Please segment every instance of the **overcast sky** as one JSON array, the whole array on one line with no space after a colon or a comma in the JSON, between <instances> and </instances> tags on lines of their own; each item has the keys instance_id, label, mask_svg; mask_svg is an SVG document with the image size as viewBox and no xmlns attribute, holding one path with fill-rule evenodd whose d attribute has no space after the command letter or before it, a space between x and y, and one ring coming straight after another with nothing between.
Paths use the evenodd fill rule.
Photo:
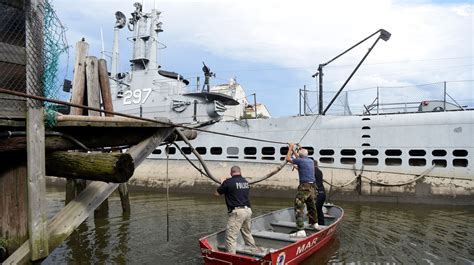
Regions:
<instances>
[{"instance_id":1,"label":"overcast sky","mask_svg":"<svg viewBox=\"0 0 474 265\"><path fill-rule=\"evenodd\" d=\"M363 89L380 86L408 86L408 88L394 88L381 91L381 100L386 102L442 99L442 84L424 86L415 91L409 86L446 81L463 81L459 82L448 82L448 93L463 104L472 104L474 98L473 81L474 77L473 36L474 19L472 1L394 1L384 0L332 1L228 0L224 1L202 0L170 0L156 2L157 8L162 12L161 19L164 31L160 35L160 41L168 47L160 51L159 58L162 69L180 73L190 80L192 86L197 76L202 76L201 67L204 60L217 75L212 84L226 83L233 76L246 89L247 95L256 93L258 101L266 104L274 117L298 114L298 94L305 84L308 90L316 91L315 79L310 76L316 72L319 63L324 63L381 28L385 29L392 34L389 42L379 41L364 63L347 86L349 97L359 108L372 102L376 96L375 89ZM76 1L56 0L52 2L60 19L68 29L67 33L68 43L72 46L83 37L91 44L91 54L101 55L100 28L104 33L105 49L111 51L115 11L120 10L130 17L134 1L102 0L80 0ZM324 68L324 91L337 91L374 41L375 36ZM125 38L130 36L130 32L125 28L121 32L121 71L127 71L131 48L130 43ZM308 93L309 107L315 109L316 93ZM144 11L152 9L154 0L144 0ZM70 51L70 70L73 63L74 53L73 47ZM325 99L327 104L330 96L329 92Z\"/></svg>"}]
</instances>

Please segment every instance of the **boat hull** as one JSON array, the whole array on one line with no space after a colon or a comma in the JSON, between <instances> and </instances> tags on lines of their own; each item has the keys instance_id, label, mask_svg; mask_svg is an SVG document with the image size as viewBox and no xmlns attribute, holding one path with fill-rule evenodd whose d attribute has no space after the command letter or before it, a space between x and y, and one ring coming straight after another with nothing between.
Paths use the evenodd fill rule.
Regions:
<instances>
[{"instance_id":1,"label":"boat hull","mask_svg":"<svg viewBox=\"0 0 474 265\"><path fill-rule=\"evenodd\" d=\"M237 254L232 254L222 251L216 246L215 237L223 236L226 231L221 231L203 238L199 240L201 251L205 264L246 264L271 264L275 265L290 264L298 264L302 261L322 248L332 239L339 223L343 216L343 210L336 206L330 206L338 210L338 216L331 224L320 231L311 234L304 238L280 248L271 250L265 255L259 258L246 256L237 251ZM269 227L268 224L272 218L268 218L269 214L252 219L252 229L264 227ZM290 216L294 213L292 208L288 208L280 211L288 211ZM256 238L257 246L261 246L258 243L257 232L254 238Z\"/></svg>"}]
</instances>

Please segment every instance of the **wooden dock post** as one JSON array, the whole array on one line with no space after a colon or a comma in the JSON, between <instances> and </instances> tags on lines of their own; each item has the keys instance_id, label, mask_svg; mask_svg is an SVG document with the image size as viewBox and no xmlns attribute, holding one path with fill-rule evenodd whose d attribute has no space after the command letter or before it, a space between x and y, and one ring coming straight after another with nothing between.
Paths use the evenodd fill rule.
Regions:
<instances>
[{"instance_id":1,"label":"wooden dock post","mask_svg":"<svg viewBox=\"0 0 474 265\"><path fill-rule=\"evenodd\" d=\"M45 163L45 142L44 109L42 101L27 99L27 106L26 132L27 140L27 153L28 207L28 225L29 243L31 251L31 260L36 261L49 255L47 224L47 217ZM43 36L43 26L44 16L42 11L44 4L44 0L31 0L27 9L25 36L26 58L26 90L28 94L35 95L43 95L45 88L42 82L42 76L44 69L43 62L37 57L43 54L42 46Z\"/></svg>"},{"instance_id":2,"label":"wooden dock post","mask_svg":"<svg viewBox=\"0 0 474 265\"><path fill-rule=\"evenodd\" d=\"M106 60L102 59L98 59L98 70L102 99L104 110L113 111L112 97L111 93L108 73ZM127 183L121 183L118 189L121 201L123 213L130 213L130 206ZM106 113L105 116L109 117L113 116L112 114Z\"/></svg>"},{"instance_id":3,"label":"wooden dock post","mask_svg":"<svg viewBox=\"0 0 474 265\"><path fill-rule=\"evenodd\" d=\"M89 45L84 38L82 40L76 43L76 50L74 70L72 93L71 99L71 103L82 105L84 105L85 98L86 80L86 65L85 60L89 50ZM67 179L66 188L66 196L65 203L66 205L80 193L84 189L86 185L86 181L81 179ZM81 108L71 107L70 114L73 115L83 115L85 111Z\"/></svg>"},{"instance_id":4,"label":"wooden dock post","mask_svg":"<svg viewBox=\"0 0 474 265\"><path fill-rule=\"evenodd\" d=\"M100 93L99 72L99 68L98 61L97 57L93 56L87 56L85 61L86 63L86 78L87 104L89 107L100 108ZM109 207L108 204L108 198L106 198L100 206L96 208L94 212L96 217L103 217L107 215ZM88 110L88 116L101 116L100 112Z\"/></svg>"},{"instance_id":5,"label":"wooden dock post","mask_svg":"<svg viewBox=\"0 0 474 265\"><path fill-rule=\"evenodd\" d=\"M27 173L26 158L23 154L21 157L9 155L1 155L2 166L0 170L0 241L4 241L6 249L11 252L19 248L23 242L27 241L28 235L28 231L27 218L28 214L27 193Z\"/></svg>"},{"instance_id":6,"label":"wooden dock post","mask_svg":"<svg viewBox=\"0 0 474 265\"><path fill-rule=\"evenodd\" d=\"M71 103L75 104L84 105L84 99L86 83L85 59L88 54L89 48L89 44L83 39L76 43L76 52L74 69L73 84L72 90ZM84 111L82 108L71 107L70 114L73 115L83 115Z\"/></svg>"}]
</instances>

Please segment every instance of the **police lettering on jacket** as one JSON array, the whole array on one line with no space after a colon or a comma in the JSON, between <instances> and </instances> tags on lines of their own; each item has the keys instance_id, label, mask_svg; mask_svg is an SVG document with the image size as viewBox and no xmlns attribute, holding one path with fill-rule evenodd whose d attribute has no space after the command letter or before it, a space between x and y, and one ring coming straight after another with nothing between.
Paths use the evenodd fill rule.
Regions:
<instances>
[{"instance_id":1,"label":"police lettering on jacket","mask_svg":"<svg viewBox=\"0 0 474 265\"><path fill-rule=\"evenodd\" d=\"M241 183L242 182L237 182L236 184L236 188L239 189L249 189L249 184L247 182Z\"/></svg>"}]
</instances>

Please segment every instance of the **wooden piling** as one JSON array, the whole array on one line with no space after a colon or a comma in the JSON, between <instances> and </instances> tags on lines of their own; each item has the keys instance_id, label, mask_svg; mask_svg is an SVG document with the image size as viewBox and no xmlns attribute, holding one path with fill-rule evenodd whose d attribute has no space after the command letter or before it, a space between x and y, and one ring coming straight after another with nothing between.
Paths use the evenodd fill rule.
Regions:
<instances>
[{"instance_id":1,"label":"wooden piling","mask_svg":"<svg viewBox=\"0 0 474 265\"><path fill-rule=\"evenodd\" d=\"M100 108L100 88L99 84L98 63L98 59L94 56L87 56L85 61L86 63L86 78L87 104L89 107ZM100 112L88 110L88 116L100 116Z\"/></svg>"},{"instance_id":2,"label":"wooden piling","mask_svg":"<svg viewBox=\"0 0 474 265\"><path fill-rule=\"evenodd\" d=\"M100 91L99 74L99 70L98 59L94 56L86 56L86 82L87 98L87 102L89 107L100 108ZM96 208L94 212L96 217L103 217L107 215L109 207L108 204L108 198L106 198L100 206ZM88 110L88 116L101 116L101 113L96 111Z\"/></svg>"},{"instance_id":3,"label":"wooden piling","mask_svg":"<svg viewBox=\"0 0 474 265\"><path fill-rule=\"evenodd\" d=\"M100 86L102 98L103 106L104 110L111 111L113 111L112 95L111 95L109 78L107 69L107 65L106 60L102 59L98 59L98 70ZM114 115L106 113L105 116L110 117Z\"/></svg>"},{"instance_id":4,"label":"wooden piling","mask_svg":"<svg viewBox=\"0 0 474 265\"><path fill-rule=\"evenodd\" d=\"M84 100L86 81L85 63L85 59L88 54L89 48L89 44L83 39L76 43L76 52L74 70L73 83L72 90L71 103L83 105L84 104ZM71 107L70 114L73 115L83 115L83 109L74 107Z\"/></svg>"},{"instance_id":5,"label":"wooden piling","mask_svg":"<svg viewBox=\"0 0 474 265\"><path fill-rule=\"evenodd\" d=\"M98 67L99 79L101 91L102 99L104 110L110 111L114 111L113 107L112 98L111 92L106 60L100 58L98 62ZM121 183L118 189L121 201L123 213L130 213L130 205L128 191L127 183ZM111 117L114 115L106 113L105 116Z\"/></svg>"},{"instance_id":6,"label":"wooden piling","mask_svg":"<svg viewBox=\"0 0 474 265\"><path fill-rule=\"evenodd\" d=\"M4 241L6 249L11 253L20 247L28 238L28 231L27 218L28 214L27 193L27 177L26 155L21 155L20 157L9 155L2 155L0 158L2 162L2 166L0 169L0 241Z\"/></svg>"},{"instance_id":7,"label":"wooden piling","mask_svg":"<svg viewBox=\"0 0 474 265\"><path fill-rule=\"evenodd\" d=\"M77 104L84 105L85 101L86 85L86 64L85 60L89 50L89 45L84 38L82 40L76 43L76 50L74 70L73 83L72 90L71 103ZM66 188L66 195L65 204L67 205L70 201L76 197L76 195L82 191L86 184L85 180L81 180L67 179ZM82 108L71 107L70 114L73 115L82 115L86 112Z\"/></svg>"},{"instance_id":8,"label":"wooden piling","mask_svg":"<svg viewBox=\"0 0 474 265\"><path fill-rule=\"evenodd\" d=\"M27 178L28 184L27 188L28 192L28 225L29 243L31 251L31 255L30 260L35 261L41 259L49 255L47 224L47 216L45 164L45 140L44 111L43 102L35 100L27 99L27 106L26 132L27 142ZM25 34L26 60L26 93L33 95L43 95L45 88L42 82L42 75L44 67L38 56L43 54L42 46L43 34L42 30L44 18L43 13L44 0L32 0L25 4L29 6L26 17Z\"/></svg>"}]
</instances>

